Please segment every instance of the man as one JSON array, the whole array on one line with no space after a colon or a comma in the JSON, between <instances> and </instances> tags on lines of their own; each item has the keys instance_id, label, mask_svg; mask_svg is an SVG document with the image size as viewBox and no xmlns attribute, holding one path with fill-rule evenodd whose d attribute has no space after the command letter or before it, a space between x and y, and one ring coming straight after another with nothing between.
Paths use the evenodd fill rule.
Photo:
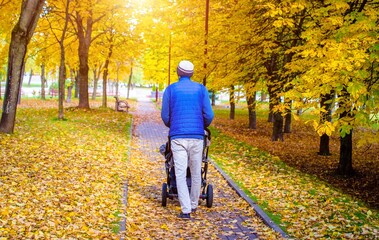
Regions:
<instances>
[{"instance_id":1,"label":"man","mask_svg":"<svg viewBox=\"0 0 379 240\"><path fill-rule=\"evenodd\" d=\"M201 175L202 155L204 144L204 129L210 125L214 116L206 87L198 83L192 81L191 78L194 72L194 66L190 61L184 60L179 63L177 69L177 73L179 77L179 81L167 87L163 96L161 117L166 126L170 128L169 134L171 142L171 148L174 160L176 180L179 201L181 206L181 213L178 218L185 219L190 219L190 213L196 211L200 195L201 187ZM191 191L189 192L186 180L187 168L189 166L191 174Z\"/></svg>"}]
</instances>

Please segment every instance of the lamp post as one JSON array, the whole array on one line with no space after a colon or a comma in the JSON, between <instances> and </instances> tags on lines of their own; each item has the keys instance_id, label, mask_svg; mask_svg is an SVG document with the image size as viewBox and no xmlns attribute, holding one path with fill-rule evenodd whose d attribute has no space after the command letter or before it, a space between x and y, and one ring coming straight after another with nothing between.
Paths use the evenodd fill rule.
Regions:
<instances>
[{"instance_id":1,"label":"lamp post","mask_svg":"<svg viewBox=\"0 0 379 240\"><path fill-rule=\"evenodd\" d=\"M171 34L170 32L169 41L169 54L168 58L169 56L168 61L168 86L170 85L171 65Z\"/></svg>"},{"instance_id":2,"label":"lamp post","mask_svg":"<svg viewBox=\"0 0 379 240\"><path fill-rule=\"evenodd\" d=\"M206 86L207 74L207 53L208 35L208 28L209 10L209 0L206 0L206 4L205 21L205 38L204 42L205 46L204 53L205 57L204 58L204 71L205 73L203 81L203 85Z\"/></svg>"}]
</instances>

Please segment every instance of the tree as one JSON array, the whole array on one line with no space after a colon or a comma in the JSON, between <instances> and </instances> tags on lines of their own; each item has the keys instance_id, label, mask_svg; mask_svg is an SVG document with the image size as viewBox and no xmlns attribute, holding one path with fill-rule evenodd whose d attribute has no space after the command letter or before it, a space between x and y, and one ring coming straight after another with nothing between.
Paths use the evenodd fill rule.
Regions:
<instances>
[{"instance_id":1,"label":"tree","mask_svg":"<svg viewBox=\"0 0 379 240\"><path fill-rule=\"evenodd\" d=\"M283 126L284 121L283 116L286 116L286 132L290 132L290 122L291 118L290 114L291 100L286 98L284 105L282 98L285 92L292 88L291 80L297 76L294 73L288 74L287 66L292 60L294 53L290 50L302 44L301 34L304 28L303 27L305 20L308 16L306 7L303 2L281 1L278 2L274 1L266 5L267 10L264 15L270 26L268 32L269 37L264 47L267 54L265 65L268 75L267 83L270 96L270 110L273 116L273 130L272 140L277 141L278 139L283 140Z\"/></svg>"},{"instance_id":2,"label":"tree","mask_svg":"<svg viewBox=\"0 0 379 240\"><path fill-rule=\"evenodd\" d=\"M35 33L28 47L28 54L35 56L34 64L40 68L41 82L41 99L46 100L46 94L45 89L47 86L47 81L49 72L53 70L57 64L57 52L56 48L57 43L55 39L51 40L51 31L46 20L47 16L50 14L49 9L45 9L41 15L41 17L36 28Z\"/></svg>"},{"instance_id":3,"label":"tree","mask_svg":"<svg viewBox=\"0 0 379 240\"><path fill-rule=\"evenodd\" d=\"M236 119L235 118L235 101L236 103L235 94L235 86L233 85L231 85L229 90L229 94L230 110L229 119L232 120Z\"/></svg>"},{"instance_id":4,"label":"tree","mask_svg":"<svg viewBox=\"0 0 379 240\"><path fill-rule=\"evenodd\" d=\"M81 1L75 0L75 10L71 15L71 19L76 27L76 33L78 38L79 44L78 48L79 64L79 103L78 108L89 108L88 89L88 78L89 68L88 64L89 52L92 41L104 33L101 31L94 36L92 34L94 29L94 25L106 16L107 12L104 8L100 11L96 12L100 10L95 7L104 7L101 2L92 3L92 1Z\"/></svg>"},{"instance_id":5,"label":"tree","mask_svg":"<svg viewBox=\"0 0 379 240\"><path fill-rule=\"evenodd\" d=\"M67 0L65 3L64 19L64 23L60 38L57 38L60 48L60 55L59 76L59 108L58 119L62 120L63 118L64 120L64 112L63 103L65 96L65 82L66 78L65 47L64 42L69 21L69 12L70 0Z\"/></svg>"},{"instance_id":6,"label":"tree","mask_svg":"<svg viewBox=\"0 0 379 240\"><path fill-rule=\"evenodd\" d=\"M231 83L237 85L244 90L249 113L249 123L248 128L252 129L256 129L257 122L256 115L256 92L264 87L264 80L267 79L267 73L263 66L264 60L264 48L260 45L264 40L264 30L261 17L264 12L259 7L259 3L255 2L251 4L245 1L242 1L237 4L230 2L224 4L215 9L218 16L214 16L211 27L211 47L212 59L211 64L215 65L211 76L214 80L209 81L214 89L221 89ZM229 70L222 76L219 75L223 68ZM246 7L249 4L250 8ZM220 82L219 78L223 79Z\"/></svg>"},{"instance_id":7,"label":"tree","mask_svg":"<svg viewBox=\"0 0 379 240\"><path fill-rule=\"evenodd\" d=\"M88 93L88 73L89 69L88 64L89 49L90 47L94 20L93 19L93 12L88 5L89 9L86 15L79 11L75 11L73 17L77 27L77 32L79 43L78 51L79 61L79 103L78 108L89 108ZM85 21L82 16L82 15L87 19ZM95 19L98 21L99 19Z\"/></svg>"},{"instance_id":8,"label":"tree","mask_svg":"<svg viewBox=\"0 0 379 240\"><path fill-rule=\"evenodd\" d=\"M44 4L44 0L25 0L22 4L19 20L15 27L13 28L11 42L9 50L7 82L2 115L0 126L0 132L13 133L14 129L17 106L22 75L22 71L25 63L24 60L28 44L31 38L32 37Z\"/></svg>"},{"instance_id":9,"label":"tree","mask_svg":"<svg viewBox=\"0 0 379 240\"><path fill-rule=\"evenodd\" d=\"M130 74L128 80L128 86L127 84L128 88L127 93L127 97L129 100L129 95L130 89L133 83L132 84L133 72L133 61L132 59L130 66Z\"/></svg>"},{"instance_id":10,"label":"tree","mask_svg":"<svg viewBox=\"0 0 379 240\"><path fill-rule=\"evenodd\" d=\"M297 52L290 68L295 71L302 71L301 77L295 80L297 91L302 92L301 96L310 99L322 99L318 101L309 102L308 105L314 106L322 115L328 112L326 105L332 103L328 100L324 101L325 97L336 95L337 107L334 112L334 121L321 121L313 123L320 136L326 134L330 136L335 130L340 136L340 157L337 174L350 175L354 173L352 154L352 132L357 127L375 130L376 120L370 117L377 114L379 110L374 107L376 101L375 90L378 84L378 12L375 3L368 1L336 1L329 4L322 5L322 3L310 11L312 21L307 24L307 28L303 33L304 44L295 50Z\"/></svg>"},{"instance_id":11,"label":"tree","mask_svg":"<svg viewBox=\"0 0 379 240\"><path fill-rule=\"evenodd\" d=\"M68 27L69 22L70 6L70 0L65 0L61 2L55 2L57 3L48 6L49 10L55 13L53 17L58 17L52 22L49 17L50 16L45 16L46 19L49 25L49 28L51 32L59 46L59 51L60 55L59 62L59 66L58 89L58 119L63 120L64 118L64 109L63 104L65 97L65 92L66 70L65 45L66 34ZM63 10L61 15L60 9L64 9ZM62 6L58 5L62 3Z\"/></svg>"},{"instance_id":12,"label":"tree","mask_svg":"<svg viewBox=\"0 0 379 240\"><path fill-rule=\"evenodd\" d=\"M109 68L110 59L111 59L113 52L114 42L114 35L112 32L113 29L111 29L111 34L108 39L109 46L107 55L105 62L103 72L103 92L102 103L102 107L106 108L107 106L107 84Z\"/></svg>"},{"instance_id":13,"label":"tree","mask_svg":"<svg viewBox=\"0 0 379 240\"><path fill-rule=\"evenodd\" d=\"M246 90L246 95L248 108L249 122L248 128L251 129L256 129L257 125L256 110L256 96L255 83L251 84L252 83L248 83L244 85Z\"/></svg>"},{"instance_id":14,"label":"tree","mask_svg":"<svg viewBox=\"0 0 379 240\"><path fill-rule=\"evenodd\" d=\"M45 88L46 82L45 67L45 65L43 64L41 64L41 99L45 100L46 98Z\"/></svg>"},{"instance_id":15,"label":"tree","mask_svg":"<svg viewBox=\"0 0 379 240\"><path fill-rule=\"evenodd\" d=\"M100 74L103 68L103 63L98 63L100 64L94 64L93 69L92 67L93 75L93 86L92 99L95 100L97 95L97 91L98 83L100 76Z\"/></svg>"}]
</instances>

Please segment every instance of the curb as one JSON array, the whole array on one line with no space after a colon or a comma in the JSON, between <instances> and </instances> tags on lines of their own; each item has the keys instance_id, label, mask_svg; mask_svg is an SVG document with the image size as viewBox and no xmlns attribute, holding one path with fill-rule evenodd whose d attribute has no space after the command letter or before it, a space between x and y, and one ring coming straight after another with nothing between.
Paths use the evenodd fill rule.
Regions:
<instances>
[{"instance_id":1,"label":"curb","mask_svg":"<svg viewBox=\"0 0 379 240\"><path fill-rule=\"evenodd\" d=\"M267 214L249 197L247 196L243 190L239 188L237 184L216 164L213 160L209 159L211 163L216 169L223 177L228 183L237 193L240 197L242 197L245 201L249 203L249 205L253 208L256 213L263 221L267 226L271 228L276 232L280 233L282 237L288 239L290 238L277 224L273 222Z\"/></svg>"},{"instance_id":2,"label":"curb","mask_svg":"<svg viewBox=\"0 0 379 240\"><path fill-rule=\"evenodd\" d=\"M126 210L127 204L128 186L128 181L126 180L123 186L123 192L122 203L123 203L125 207L124 212L122 216L122 220L120 222L120 231L121 235L120 240L125 240L126 228Z\"/></svg>"},{"instance_id":3,"label":"curb","mask_svg":"<svg viewBox=\"0 0 379 240\"><path fill-rule=\"evenodd\" d=\"M122 190L123 190L122 201L122 202L124 206L124 211L122 216L122 220L120 222L120 233L121 235L120 240L125 240L126 230L126 218L127 210L128 201L127 203L128 193L128 182L127 178L124 182ZM132 139L133 124L133 120L134 120L132 115L130 115L131 122L130 123L130 127L129 134L130 138L129 143L129 150L127 153L126 161L129 162L130 162L131 150L131 146L130 146Z\"/></svg>"}]
</instances>

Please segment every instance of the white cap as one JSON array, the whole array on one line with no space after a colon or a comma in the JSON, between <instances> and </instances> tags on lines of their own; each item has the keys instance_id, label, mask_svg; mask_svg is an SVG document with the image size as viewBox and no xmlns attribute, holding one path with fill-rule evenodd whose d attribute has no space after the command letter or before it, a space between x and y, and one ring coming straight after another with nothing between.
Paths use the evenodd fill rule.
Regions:
<instances>
[{"instance_id":1,"label":"white cap","mask_svg":"<svg viewBox=\"0 0 379 240\"><path fill-rule=\"evenodd\" d=\"M194 66L190 61L186 60L182 60L179 64L177 68L177 72L179 76L186 76L191 77L193 75L194 71Z\"/></svg>"}]
</instances>

